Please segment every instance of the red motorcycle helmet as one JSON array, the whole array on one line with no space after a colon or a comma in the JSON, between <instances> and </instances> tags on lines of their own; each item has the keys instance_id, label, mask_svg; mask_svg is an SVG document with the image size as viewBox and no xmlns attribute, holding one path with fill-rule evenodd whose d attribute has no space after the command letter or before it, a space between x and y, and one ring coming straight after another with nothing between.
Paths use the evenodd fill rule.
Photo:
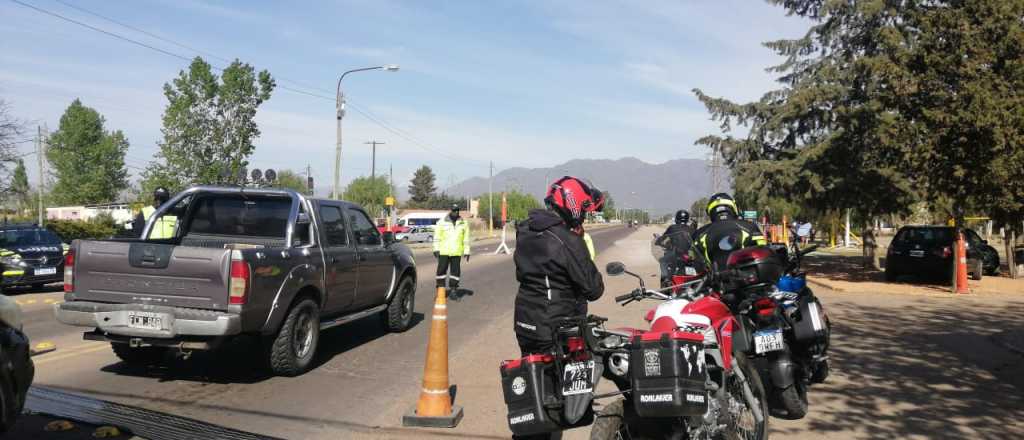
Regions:
<instances>
[{"instance_id":1,"label":"red motorcycle helmet","mask_svg":"<svg viewBox=\"0 0 1024 440\"><path fill-rule=\"evenodd\" d=\"M564 176L553 183L549 188L544 201L548 208L559 214L569 227L574 228L581 225L587 213L598 211L603 207L605 199L601 191L580 179L569 176Z\"/></svg>"}]
</instances>

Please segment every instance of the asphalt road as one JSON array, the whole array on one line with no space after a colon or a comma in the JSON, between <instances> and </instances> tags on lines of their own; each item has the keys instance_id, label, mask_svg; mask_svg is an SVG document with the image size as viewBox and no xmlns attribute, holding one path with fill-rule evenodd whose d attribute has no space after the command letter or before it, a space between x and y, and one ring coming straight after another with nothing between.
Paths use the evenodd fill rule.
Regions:
<instances>
[{"instance_id":1,"label":"asphalt road","mask_svg":"<svg viewBox=\"0 0 1024 440\"><path fill-rule=\"evenodd\" d=\"M119 362L107 344L81 340L82 329L65 326L53 320L52 303L62 300L62 292L13 293L25 311L25 329L33 343L45 341L56 343L57 351L36 357L36 384L201 420L253 432L290 439L337 438L339 432L372 433L378 428L370 423L382 411L395 405L396 396L414 395L420 384L429 328L429 318L434 292L433 275L436 265L428 250L417 250L419 278L414 327L403 334L386 333L375 316L329 330L322 335L315 369L298 378L270 377L254 356L253 341L241 339L217 352L195 354L189 359L168 359L164 366L147 369L133 369ZM491 255L497 244L474 245L474 257L463 265L463 287L471 291L459 302L449 304L449 342L452 353L461 350L480 330L511 310L516 288L511 256ZM619 227L591 231L599 252L635 230ZM487 365L486 374L493 374L494 365Z\"/></svg>"}]
</instances>

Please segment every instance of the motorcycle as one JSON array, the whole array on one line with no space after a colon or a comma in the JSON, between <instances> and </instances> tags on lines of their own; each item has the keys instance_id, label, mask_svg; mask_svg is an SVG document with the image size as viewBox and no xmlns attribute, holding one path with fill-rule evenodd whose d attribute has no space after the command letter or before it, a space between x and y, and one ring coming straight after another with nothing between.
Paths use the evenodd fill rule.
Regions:
<instances>
[{"instance_id":1,"label":"motorcycle","mask_svg":"<svg viewBox=\"0 0 1024 440\"><path fill-rule=\"evenodd\" d=\"M646 320L651 323L649 329L617 329L619 337L629 335L629 341L621 346L629 351L613 353L606 359L606 376L612 380L624 397L604 407L594 423L591 432L591 440L658 438L681 439L707 439L723 437L762 440L768 436L767 397L757 371L744 354L744 338L734 338L743 331L726 305L722 303L703 277L675 286L654 290L646 287L642 277L628 271L621 262L607 264L606 271L610 276L631 275L639 280L640 288L614 299L623 306L635 301L655 299L663 302L646 314Z\"/></svg>"},{"instance_id":2,"label":"motorcycle","mask_svg":"<svg viewBox=\"0 0 1024 440\"><path fill-rule=\"evenodd\" d=\"M806 283L806 274L800 270L802 257L815 250L817 245L801 250L795 239L789 246L779 245L746 248L730 253L726 269L721 275L722 289L736 305L736 315L753 333L747 354L757 367L769 396L769 407L773 416L793 420L803 418L808 410L807 391L810 385L823 382L829 376L828 351L831 325L823 307Z\"/></svg>"},{"instance_id":3,"label":"motorcycle","mask_svg":"<svg viewBox=\"0 0 1024 440\"><path fill-rule=\"evenodd\" d=\"M670 242L658 244L659 239L663 236L659 234L653 234L651 245L651 254L662 265L661 287L677 286L704 276L706 271L705 265L699 259L694 257L690 252L682 252L672 246Z\"/></svg>"}]
</instances>

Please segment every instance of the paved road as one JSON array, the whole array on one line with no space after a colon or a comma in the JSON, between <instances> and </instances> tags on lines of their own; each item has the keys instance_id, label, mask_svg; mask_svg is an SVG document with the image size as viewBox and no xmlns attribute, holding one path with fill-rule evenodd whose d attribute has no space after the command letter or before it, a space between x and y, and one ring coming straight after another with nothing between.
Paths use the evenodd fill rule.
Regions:
<instances>
[{"instance_id":1,"label":"paved road","mask_svg":"<svg viewBox=\"0 0 1024 440\"><path fill-rule=\"evenodd\" d=\"M61 298L60 292L17 295L26 312L26 330L33 342L48 340L58 344L58 351L37 357L36 383L105 399L195 418L244 430L288 438L338 438L339 431L368 434L376 430L372 422L381 411L395 404L396 396L414 395L419 388L429 321L423 321L432 307L434 261L428 251L418 251L419 273L415 327L402 334L386 334L377 319L371 318L329 330L321 338L316 368L299 378L268 377L252 356L252 341L242 340L216 353L198 354L187 360L170 360L163 368L133 369L121 364L105 344L81 340L81 330L61 325L53 320L50 303ZM475 256L464 266L463 285L473 293L449 307L450 351L461 351L479 330L510 310L516 287L511 257L490 255L495 243L474 246ZM598 250L604 249L633 230L620 227L592 231ZM495 365L487 365L486 374L493 374Z\"/></svg>"}]
</instances>

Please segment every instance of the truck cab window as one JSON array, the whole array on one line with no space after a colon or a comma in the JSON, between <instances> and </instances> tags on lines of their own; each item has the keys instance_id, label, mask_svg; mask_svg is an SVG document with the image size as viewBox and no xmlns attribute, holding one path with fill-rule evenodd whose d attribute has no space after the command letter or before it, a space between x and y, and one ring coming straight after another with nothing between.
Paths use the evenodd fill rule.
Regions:
<instances>
[{"instance_id":1,"label":"truck cab window","mask_svg":"<svg viewBox=\"0 0 1024 440\"><path fill-rule=\"evenodd\" d=\"M380 234L370 219L364 212L357 210L350 210L350 219L356 240L359 245L380 245L382 242Z\"/></svg>"},{"instance_id":2,"label":"truck cab window","mask_svg":"<svg viewBox=\"0 0 1024 440\"><path fill-rule=\"evenodd\" d=\"M342 216L341 208L334 206L320 206L320 216L324 235L327 245L332 246L348 246L348 238Z\"/></svg>"}]
</instances>

